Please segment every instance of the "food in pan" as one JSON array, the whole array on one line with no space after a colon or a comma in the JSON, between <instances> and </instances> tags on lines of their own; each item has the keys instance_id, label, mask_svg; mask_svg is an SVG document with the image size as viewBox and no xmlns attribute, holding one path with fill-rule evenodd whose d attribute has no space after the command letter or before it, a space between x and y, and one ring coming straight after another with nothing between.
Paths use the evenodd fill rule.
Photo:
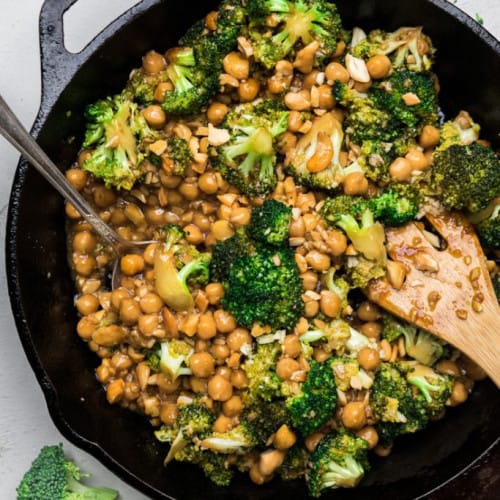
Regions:
<instances>
[{"instance_id":1,"label":"food in pan","mask_svg":"<svg viewBox=\"0 0 500 500\"><path fill-rule=\"evenodd\" d=\"M115 254L95 236L71 205L66 206L72 262L77 290L78 334L102 361L95 372L110 402L144 414L152 423L156 437L167 444L166 463L175 460L198 465L213 482L226 486L238 470L260 485L278 476L285 480L304 478L313 497L330 488L357 486L369 466L369 453L386 456L400 435L417 432L445 415L447 408L464 403L484 372L450 345L384 311L365 298L362 291L373 279L388 279L395 288L405 280L405 270L387 257L384 229L420 219L427 209L462 210L473 222L489 259L488 268L498 291L498 273L500 172L498 157L480 133L480 125L464 110L455 117L444 117L439 106L439 81L432 68L436 49L421 27L402 27L392 32L344 28L335 5L327 1L227 0L186 32L175 49L148 52L120 93L87 106L87 124L81 152L66 176L120 235L128 239L152 241L143 252L121 257L121 285L111 290L109 276ZM442 241L429 227L425 237L438 248Z\"/></svg>"}]
</instances>

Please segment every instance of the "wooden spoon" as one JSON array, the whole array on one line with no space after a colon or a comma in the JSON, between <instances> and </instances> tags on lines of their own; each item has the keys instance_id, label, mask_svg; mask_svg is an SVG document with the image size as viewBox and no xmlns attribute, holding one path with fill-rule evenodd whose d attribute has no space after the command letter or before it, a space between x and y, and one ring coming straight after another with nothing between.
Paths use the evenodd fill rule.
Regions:
<instances>
[{"instance_id":1,"label":"wooden spoon","mask_svg":"<svg viewBox=\"0 0 500 500\"><path fill-rule=\"evenodd\" d=\"M396 288L385 278L372 282L366 291L368 298L395 315L432 333L456 347L483 368L496 385L500 388L500 308L487 270L485 257L472 225L459 213L426 213L426 218L446 243L443 251L433 246L435 235L426 231L422 222L411 222L399 228L386 229L387 249L393 267L403 266L406 276L401 286L393 280Z\"/></svg>"}]
</instances>

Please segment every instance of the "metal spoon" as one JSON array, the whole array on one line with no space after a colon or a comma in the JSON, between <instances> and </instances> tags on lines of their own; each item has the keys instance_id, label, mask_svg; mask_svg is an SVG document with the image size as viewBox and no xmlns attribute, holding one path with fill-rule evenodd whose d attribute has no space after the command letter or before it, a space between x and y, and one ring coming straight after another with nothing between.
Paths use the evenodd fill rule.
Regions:
<instances>
[{"instance_id":1,"label":"metal spoon","mask_svg":"<svg viewBox=\"0 0 500 500\"><path fill-rule=\"evenodd\" d=\"M92 227L97 234L112 247L116 256L112 278L112 289L120 285L120 257L125 254L141 252L152 241L133 241L125 239L120 236L104 222L86 200L68 181L64 175L49 158L24 127L0 94L0 132L42 175L67 201L71 203L80 214Z\"/></svg>"}]
</instances>

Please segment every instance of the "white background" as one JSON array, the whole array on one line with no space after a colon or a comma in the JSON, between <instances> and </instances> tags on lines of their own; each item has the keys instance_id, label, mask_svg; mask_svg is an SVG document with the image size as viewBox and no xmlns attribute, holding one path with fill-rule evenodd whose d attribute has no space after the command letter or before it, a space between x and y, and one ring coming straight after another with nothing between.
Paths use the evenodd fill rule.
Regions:
<instances>
[{"instance_id":1,"label":"white background","mask_svg":"<svg viewBox=\"0 0 500 500\"><path fill-rule=\"evenodd\" d=\"M146 498L116 477L91 456L72 445L61 436L50 419L41 391L28 364L18 338L10 308L6 285L4 247L6 218L10 188L19 156L6 141L0 137L0 379L0 498L6 500L15 499L15 489L25 471L43 445L63 442L66 452L86 471L92 473L94 484L108 485L119 490L123 500L142 500ZM1 13L0 28L0 93L10 105L26 127L30 128L36 115L40 100L40 76L38 38L38 16L43 0L0 0ZM73 51L78 51L97 33L115 17L139 1L137 0L81 0L65 15L66 45ZM475 18L478 13L484 20L484 27L500 39L500 0L456 0L455 4Z\"/></svg>"}]
</instances>

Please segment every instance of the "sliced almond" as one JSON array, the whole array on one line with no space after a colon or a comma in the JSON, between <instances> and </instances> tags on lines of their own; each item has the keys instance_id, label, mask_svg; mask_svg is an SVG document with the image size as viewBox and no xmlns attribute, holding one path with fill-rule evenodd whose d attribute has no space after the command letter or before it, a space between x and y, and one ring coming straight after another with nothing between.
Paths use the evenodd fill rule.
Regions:
<instances>
[{"instance_id":1,"label":"sliced almond","mask_svg":"<svg viewBox=\"0 0 500 500\"><path fill-rule=\"evenodd\" d=\"M366 64L362 59L355 57L350 54L347 54L345 59L346 67L352 79L358 82L362 83L366 83L370 82L370 76Z\"/></svg>"}]
</instances>

